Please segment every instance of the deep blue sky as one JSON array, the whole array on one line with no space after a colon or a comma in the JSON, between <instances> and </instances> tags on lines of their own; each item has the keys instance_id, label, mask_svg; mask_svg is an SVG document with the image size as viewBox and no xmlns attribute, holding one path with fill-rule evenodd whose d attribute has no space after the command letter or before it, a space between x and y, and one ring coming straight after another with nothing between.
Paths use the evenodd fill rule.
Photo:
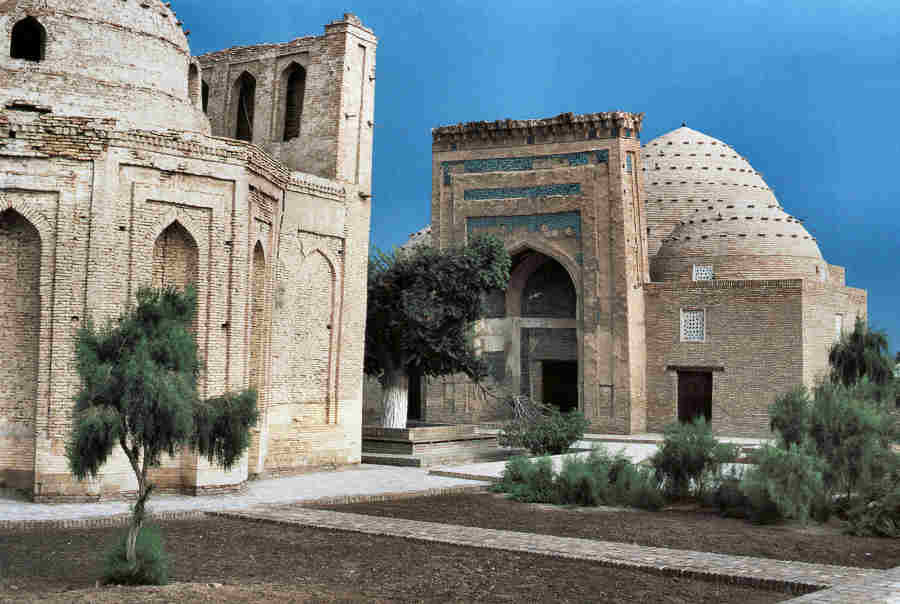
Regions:
<instances>
[{"instance_id":1,"label":"deep blue sky","mask_svg":"<svg viewBox=\"0 0 900 604\"><path fill-rule=\"evenodd\" d=\"M900 217L896 211L900 190L900 6L896 0L677 1L673 0L552 3L548 1L446 0L439 1L343 0L343 4L313 0L177 0L172 4L188 30L194 55L237 45L286 41L302 35L322 35L324 24L351 11L380 37L377 59L375 163L372 243L385 249L398 244L430 221L430 127L464 121L548 117L564 112L585 113L618 109L645 113L644 142L679 126L681 122L730 144L762 173L788 213L805 219L806 228L816 237L827 261L847 267L848 285L868 289L870 325L888 331L892 352L900 346L900 283L898 279Z\"/></svg>"}]
</instances>

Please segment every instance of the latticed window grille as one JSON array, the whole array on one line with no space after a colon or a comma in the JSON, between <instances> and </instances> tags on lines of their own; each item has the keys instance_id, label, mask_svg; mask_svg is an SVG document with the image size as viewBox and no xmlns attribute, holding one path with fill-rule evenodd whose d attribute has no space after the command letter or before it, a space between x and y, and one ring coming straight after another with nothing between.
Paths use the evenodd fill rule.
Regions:
<instances>
[{"instance_id":1,"label":"latticed window grille","mask_svg":"<svg viewBox=\"0 0 900 604\"><path fill-rule=\"evenodd\" d=\"M835 314L834 319L835 333L834 337L835 341L839 340L841 337L843 329L843 314Z\"/></svg>"},{"instance_id":2,"label":"latticed window grille","mask_svg":"<svg viewBox=\"0 0 900 604\"><path fill-rule=\"evenodd\" d=\"M693 280L698 281L713 280L713 267L710 265L693 265Z\"/></svg>"},{"instance_id":3,"label":"latticed window grille","mask_svg":"<svg viewBox=\"0 0 900 604\"><path fill-rule=\"evenodd\" d=\"M634 161L632 153L627 153L625 159L626 160L625 165L625 173L632 173L633 169Z\"/></svg>"},{"instance_id":4,"label":"latticed window grille","mask_svg":"<svg viewBox=\"0 0 900 604\"><path fill-rule=\"evenodd\" d=\"M701 342L705 341L705 311L702 309L682 309L681 314L681 341L690 342Z\"/></svg>"}]
</instances>

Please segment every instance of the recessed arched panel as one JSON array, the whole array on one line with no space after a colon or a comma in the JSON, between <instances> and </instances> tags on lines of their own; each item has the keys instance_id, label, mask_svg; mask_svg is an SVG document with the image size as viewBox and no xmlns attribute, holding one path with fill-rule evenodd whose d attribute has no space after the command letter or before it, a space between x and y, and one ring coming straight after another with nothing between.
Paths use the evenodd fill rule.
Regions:
<instances>
[{"instance_id":1,"label":"recessed arched panel","mask_svg":"<svg viewBox=\"0 0 900 604\"><path fill-rule=\"evenodd\" d=\"M188 75L188 93L190 101L196 106L200 106L201 102L201 82L200 73L197 64L193 63L189 66Z\"/></svg>"},{"instance_id":2,"label":"recessed arched panel","mask_svg":"<svg viewBox=\"0 0 900 604\"><path fill-rule=\"evenodd\" d=\"M567 272L561 264L547 257L539 266L535 267L525 282L522 292L521 303L521 316L526 317L557 318L576 318L577 297L574 285Z\"/></svg>"},{"instance_id":3,"label":"recessed arched panel","mask_svg":"<svg viewBox=\"0 0 900 604\"><path fill-rule=\"evenodd\" d=\"M39 361L39 348L41 313L40 281L42 244L39 232L23 215L12 209L0 211L0 325L0 350L4 351L0 369L0 447L0 481L5 477L12 483L22 483L17 478L33 472L35 407L38 395Z\"/></svg>"},{"instance_id":4,"label":"recessed arched panel","mask_svg":"<svg viewBox=\"0 0 900 604\"><path fill-rule=\"evenodd\" d=\"M12 30L10 53L11 58L38 62L44 60L46 47L46 30L36 18L29 16L16 23Z\"/></svg>"},{"instance_id":5,"label":"recessed arched panel","mask_svg":"<svg viewBox=\"0 0 900 604\"><path fill-rule=\"evenodd\" d=\"M264 377L264 366L263 361L265 337L265 310L266 306L265 293L266 261L262 244L258 240L253 251L251 274L250 301L250 358L249 379L250 387L262 394Z\"/></svg>"},{"instance_id":6,"label":"recessed arched panel","mask_svg":"<svg viewBox=\"0 0 900 604\"><path fill-rule=\"evenodd\" d=\"M305 92L306 80L306 70L297 63L292 63L289 67L284 70L282 77L282 89L284 93L284 128L283 140L287 141L299 137Z\"/></svg>"},{"instance_id":7,"label":"recessed arched panel","mask_svg":"<svg viewBox=\"0 0 900 604\"><path fill-rule=\"evenodd\" d=\"M153 251L153 262L152 285L156 288L172 286L182 290L189 284L197 284L199 277L199 255L197 243L194 238L180 222L174 221L157 237Z\"/></svg>"},{"instance_id":8,"label":"recessed arched panel","mask_svg":"<svg viewBox=\"0 0 900 604\"><path fill-rule=\"evenodd\" d=\"M249 142L253 141L255 106L256 80L251 74L245 71L235 82L231 101L235 104L235 138Z\"/></svg>"}]
</instances>

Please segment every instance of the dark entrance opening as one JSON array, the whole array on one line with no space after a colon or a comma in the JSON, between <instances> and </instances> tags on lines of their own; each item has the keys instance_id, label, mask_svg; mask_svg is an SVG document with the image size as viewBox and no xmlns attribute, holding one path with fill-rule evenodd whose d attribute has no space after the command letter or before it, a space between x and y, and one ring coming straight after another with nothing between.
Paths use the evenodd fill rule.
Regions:
<instances>
[{"instance_id":1,"label":"dark entrance opening","mask_svg":"<svg viewBox=\"0 0 900 604\"><path fill-rule=\"evenodd\" d=\"M563 412L578 409L578 368L577 361L542 361L542 398L544 403L554 405Z\"/></svg>"},{"instance_id":2,"label":"dark entrance opening","mask_svg":"<svg viewBox=\"0 0 900 604\"><path fill-rule=\"evenodd\" d=\"M712 412L712 372L678 371L678 418L680 422L691 422L698 416L703 416L708 424L711 420Z\"/></svg>"},{"instance_id":3,"label":"dark entrance opening","mask_svg":"<svg viewBox=\"0 0 900 604\"><path fill-rule=\"evenodd\" d=\"M422 405L421 373L414 371L409 374L408 383L408 403L407 420L423 420Z\"/></svg>"}]
</instances>

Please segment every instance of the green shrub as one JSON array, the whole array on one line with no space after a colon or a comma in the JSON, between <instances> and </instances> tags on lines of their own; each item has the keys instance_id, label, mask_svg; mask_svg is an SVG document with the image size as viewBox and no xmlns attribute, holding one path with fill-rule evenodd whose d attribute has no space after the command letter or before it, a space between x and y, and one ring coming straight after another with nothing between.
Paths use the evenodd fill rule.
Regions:
<instances>
[{"instance_id":1,"label":"green shrub","mask_svg":"<svg viewBox=\"0 0 900 604\"><path fill-rule=\"evenodd\" d=\"M857 499L856 504L848 510L847 517L849 524L848 532L854 535L863 536L900 537L900 472L895 471L886 476L877 484L871 485L867 492Z\"/></svg>"},{"instance_id":2,"label":"green shrub","mask_svg":"<svg viewBox=\"0 0 900 604\"><path fill-rule=\"evenodd\" d=\"M607 493L609 484L607 471L596 472L596 467L591 464L589 460L583 460L573 456L564 460L562 468L556 479L557 498L559 503L592 506L608 502Z\"/></svg>"},{"instance_id":3,"label":"green shrub","mask_svg":"<svg viewBox=\"0 0 900 604\"><path fill-rule=\"evenodd\" d=\"M150 525L144 525L138 535L136 543L136 560L134 566L128 562L126 556L127 530L107 552L103 572L103 582L107 584L134 585L165 585L168 581L169 560L164 550L164 545L161 532L157 527Z\"/></svg>"},{"instance_id":4,"label":"green shrub","mask_svg":"<svg viewBox=\"0 0 900 604\"><path fill-rule=\"evenodd\" d=\"M616 482L617 486L623 479L627 481L628 487L624 494L627 505L646 510L657 511L665 505L665 497L656 478L655 472L651 469L630 464L620 471L620 476Z\"/></svg>"},{"instance_id":5,"label":"green shrub","mask_svg":"<svg viewBox=\"0 0 900 604\"><path fill-rule=\"evenodd\" d=\"M518 469L521 473L522 481L512 483L505 489L513 499L524 502L537 503L558 503L552 465L552 460L548 457L543 457L534 462L527 461L527 465L521 464Z\"/></svg>"},{"instance_id":6,"label":"green shrub","mask_svg":"<svg viewBox=\"0 0 900 604\"><path fill-rule=\"evenodd\" d=\"M664 505L665 501L652 470L637 467L621 454L611 455L602 448L596 448L586 457L572 456L564 459L561 471L554 476L550 458L544 457L533 463L523 456L512 458L507 464L500 482L493 488L497 491L506 492L514 499L525 502L566 504L591 506L601 504L630 506L653 510L658 510Z\"/></svg>"},{"instance_id":7,"label":"green shrub","mask_svg":"<svg viewBox=\"0 0 900 604\"><path fill-rule=\"evenodd\" d=\"M552 455L566 453L572 445L583 437L589 423L579 411L573 411L563 414L557 408L551 407L546 413L531 417L524 417L511 422L501 430L499 441L502 446L521 447L528 449L534 455Z\"/></svg>"},{"instance_id":8,"label":"green shrub","mask_svg":"<svg viewBox=\"0 0 900 604\"><path fill-rule=\"evenodd\" d=\"M787 449L764 444L755 454L756 466L745 472L740 488L749 499L750 515L758 520L771 518L771 503L775 504L780 515L787 518L792 518L805 522L809 519L811 509L816 501L820 501L824 491L822 480L822 462L806 449L797 445L792 445Z\"/></svg>"},{"instance_id":9,"label":"green shrub","mask_svg":"<svg viewBox=\"0 0 900 604\"><path fill-rule=\"evenodd\" d=\"M666 427L664 443L649 461L655 470L657 479L671 497L684 497L692 494L702 498L706 485L719 474L723 463L734 460L737 456L737 447L726 443L720 443L713 435L710 427L702 417L698 417L691 423L677 423Z\"/></svg>"},{"instance_id":10,"label":"green shrub","mask_svg":"<svg viewBox=\"0 0 900 604\"><path fill-rule=\"evenodd\" d=\"M842 494L850 498L859 490L864 490L868 484L876 483L896 465L896 456L891 449L891 444L896 436L894 418L878 397L891 399L880 394L883 388L864 379L857 384L847 387L839 384L823 383L816 388L810 415L809 436L817 454L825 463L823 475L826 491L829 495Z\"/></svg>"},{"instance_id":11,"label":"green shrub","mask_svg":"<svg viewBox=\"0 0 900 604\"><path fill-rule=\"evenodd\" d=\"M810 401L809 392L803 384L788 392L776 398L775 402L769 407L770 429L774 432L778 433L783 443L787 446L794 444L801 445L809 431L810 419Z\"/></svg>"}]
</instances>

